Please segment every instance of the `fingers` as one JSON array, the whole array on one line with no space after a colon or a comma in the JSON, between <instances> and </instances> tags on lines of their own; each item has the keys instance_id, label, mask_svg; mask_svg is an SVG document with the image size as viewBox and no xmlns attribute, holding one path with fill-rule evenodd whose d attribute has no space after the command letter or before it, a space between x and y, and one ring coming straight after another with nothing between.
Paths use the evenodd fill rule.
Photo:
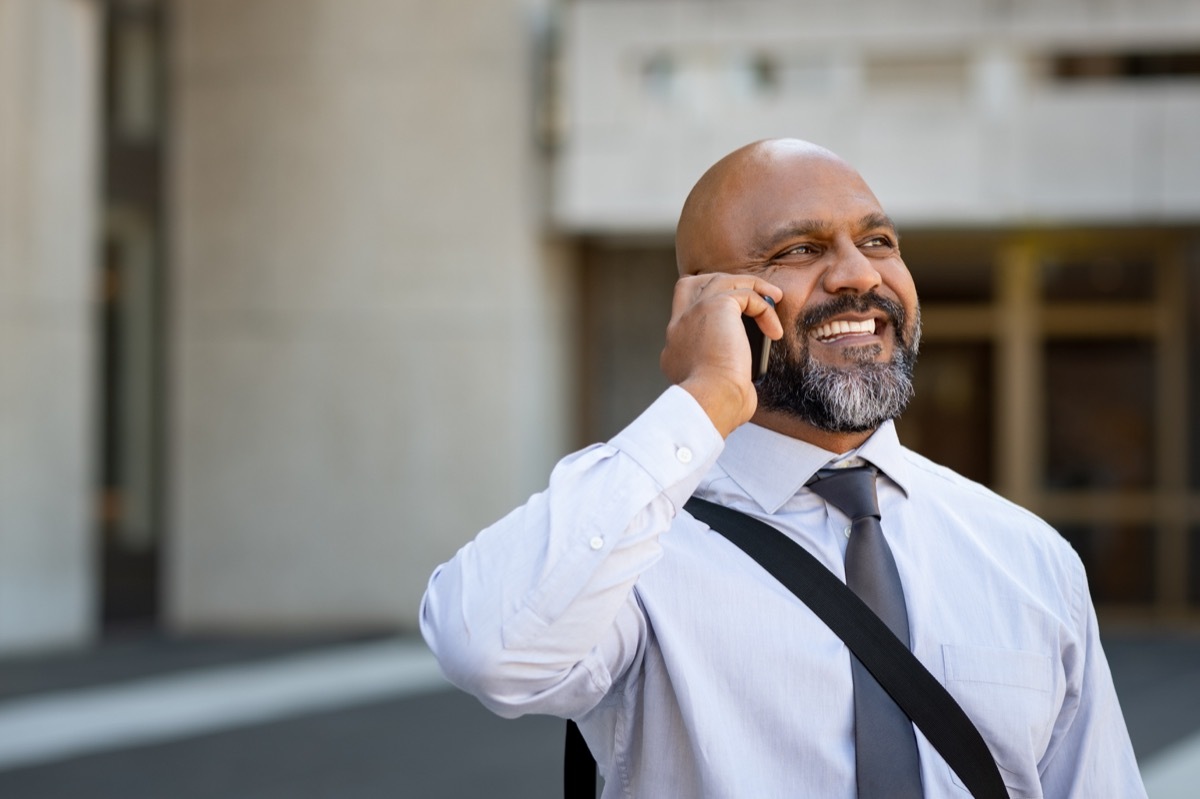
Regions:
<instances>
[{"instance_id":1,"label":"fingers","mask_svg":"<svg viewBox=\"0 0 1200 799\"><path fill-rule=\"evenodd\" d=\"M766 336L774 340L779 340L783 335L783 329L782 324L775 309L776 301L769 295L761 295L756 292L749 300L742 314L754 318L760 328Z\"/></svg>"},{"instance_id":2,"label":"fingers","mask_svg":"<svg viewBox=\"0 0 1200 799\"><path fill-rule=\"evenodd\" d=\"M742 316L752 316L766 335L774 339L782 337L782 326L771 302L782 299L782 289L751 275L705 274L681 278L676 285L671 318L667 328L666 344L660 358L660 365L668 380L690 392L706 411L718 430L724 435L752 417L757 405L757 393L752 381L751 349Z\"/></svg>"},{"instance_id":3,"label":"fingers","mask_svg":"<svg viewBox=\"0 0 1200 799\"><path fill-rule=\"evenodd\" d=\"M677 284L673 301L672 316L677 318L696 305L723 302L732 302L734 306L730 311L756 318L765 335L776 340L783 336L783 328L774 309L776 303L782 299L783 293L779 287L755 276L718 273L710 273L683 277ZM714 309L707 312L719 312Z\"/></svg>"},{"instance_id":4,"label":"fingers","mask_svg":"<svg viewBox=\"0 0 1200 799\"><path fill-rule=\"evenodd\" d=\"M777 302L782 298L783 292L779 287L753 275L718 273L708 273L704 274L688 276L680 279L679 284L688 288L694 299L703 296L710 296L717 293L728 292L747 292L770 297Z\"/></svg>"}]
</instances>

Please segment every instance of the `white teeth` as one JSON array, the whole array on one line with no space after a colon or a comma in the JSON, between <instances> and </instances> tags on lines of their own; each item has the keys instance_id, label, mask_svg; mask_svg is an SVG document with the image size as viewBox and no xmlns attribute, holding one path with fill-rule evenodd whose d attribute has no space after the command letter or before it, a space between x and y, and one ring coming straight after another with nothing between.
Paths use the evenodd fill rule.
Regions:
<instances>
[{"instance_id":1,"label":"white teeth","mask_svg":"<svg viewBox=\"0 0 1200 799\"><path fill-rule=\"evenodd\" d=\"M815 334L818 339L828 339L843 335L856 334L874 334L876 329L876 320L869 319L864 321L848 321L844 320L829 322L816 329Z\"/></svg>"}]
</instances>

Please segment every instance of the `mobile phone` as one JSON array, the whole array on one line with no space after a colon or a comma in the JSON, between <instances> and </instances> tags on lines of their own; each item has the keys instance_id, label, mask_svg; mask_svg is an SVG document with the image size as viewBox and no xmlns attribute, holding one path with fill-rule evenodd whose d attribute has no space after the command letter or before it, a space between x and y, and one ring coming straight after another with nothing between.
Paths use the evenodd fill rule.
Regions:
<instances>
[{"instance_id":1,"label":"mobile phone","mask_svg":"<svg viewBox=\"0 0 1200 799\"><path fill-rule=\"evenodd\" d=\"M742 319L750 345L751 355L751 379L755 381L766 375L769 357L772 340L767 338L759 327L755 318L743 314ZM769 297L765 298L773 307L774 303Z\"/></svg>"}]
</instances>

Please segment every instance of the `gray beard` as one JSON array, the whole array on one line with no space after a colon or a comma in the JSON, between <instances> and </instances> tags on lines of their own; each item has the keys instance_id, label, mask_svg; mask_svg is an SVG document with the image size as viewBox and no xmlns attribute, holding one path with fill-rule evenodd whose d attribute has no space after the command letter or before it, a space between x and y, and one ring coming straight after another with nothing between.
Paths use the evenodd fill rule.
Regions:
<instances>
[{"instance_id":1,"label":"gray beard","mask_svg":"<svg viewBox=\"0 0 1200 799\"><path fill-rule=\"evenodd\" d=\"M778 411L806 422L820 430L836 433L858 433L874 430L887 420L900 417L913 395L912 377L920 341L920 317L917 311L910 340L904 341L905 313L901 307L886 300L871 299L863 306L883 307L896 333L897 346L890 361L881 363L875 361L882 349L879 345L845 347L842 355L851 362L849 366L831 366L814 360L809 344L809 330L846 309L843 304L810 314L799 327L799 352L787 338L773 343L766 374L757 384L759 406Z\"/></svg>"}]
</instances>

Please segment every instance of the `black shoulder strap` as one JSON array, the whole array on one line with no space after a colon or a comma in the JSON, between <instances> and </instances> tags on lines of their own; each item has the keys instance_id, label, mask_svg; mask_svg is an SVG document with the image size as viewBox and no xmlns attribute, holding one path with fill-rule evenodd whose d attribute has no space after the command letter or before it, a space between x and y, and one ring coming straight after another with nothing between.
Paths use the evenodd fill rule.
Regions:
<instances>
[{"instance_id":1,"label":"black shoulder strap","mask_svg":"<svg viewBox=\"0 0 1200 799\"><path fill-rule=\"evenodd\" d=\"M850 589L812 555L770 525L729 508L693 497L684 508L741 548L813 610L843 641L906 713L977 799L1007 799L1008 795L992 755L977 729L956 701L912 653Z\"/></svg>"},{"instance_id":2,"label":"black shoulder strap","mask_svg":"<svg viewBox=\"0 0 1200 799\"><path fill-rule=\"evenodd\" d=\"M1007 799L1008 794L993 758L983 738L956 701L911 652L861 600L813 556L770 525L723 506L693 497L684 508L742 549L799 598L838 635L907 714L977 799ZM568 722L565 770L566 799L595 799L595 763L573 722ZM586 768L590 783L583 774Z\"/></svg>"}]
</instances>

